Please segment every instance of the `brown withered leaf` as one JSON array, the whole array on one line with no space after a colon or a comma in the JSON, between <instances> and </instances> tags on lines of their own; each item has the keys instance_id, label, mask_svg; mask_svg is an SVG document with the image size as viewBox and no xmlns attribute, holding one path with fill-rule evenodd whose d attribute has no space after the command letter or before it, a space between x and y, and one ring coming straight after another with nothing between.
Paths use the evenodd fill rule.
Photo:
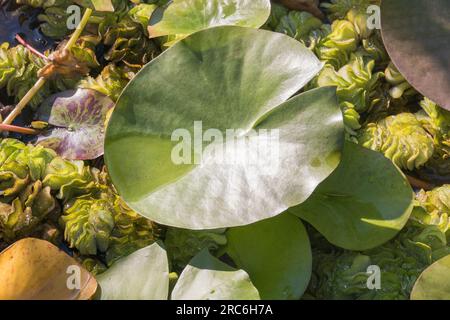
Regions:
<instances>
[{"instance_id":1,"label":"brown withered leaf","mask_svg":"<svg viewBox=\"0 0 450 320\"><path fill-rule=\"evenodd\" d=\"M83 63L79 62L69 50L65 49L61 49L56 51L49 56L49 63L44 66L43 68L38 71L38 76L43 77L47 79L54 78L57 74L69 78L78 75L87 75L89 72L89 68Z\"/></svg>"},{"instance_id":2,"label":"brown withered leaf","mask_svg":"<svg viewBox=\"0 0 450 320\"><path fill-rule=\"evenodd\" d=\"M97 282L93 276L81 266L71 257L49 242L43 240L31 238L26 238L15 243L0 253L0 300L84 300L89 299L95 294L97 287ZM79 275L79 282L75 279Z\"/></svg>"}]
</instances>

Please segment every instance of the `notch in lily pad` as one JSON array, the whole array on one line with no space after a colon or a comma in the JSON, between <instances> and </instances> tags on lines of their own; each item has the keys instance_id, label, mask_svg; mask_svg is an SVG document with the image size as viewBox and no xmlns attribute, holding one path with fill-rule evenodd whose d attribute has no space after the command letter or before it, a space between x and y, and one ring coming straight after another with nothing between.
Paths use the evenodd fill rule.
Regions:
<instances>
[{"instance_id":1,"label":"notch in lily pad","mask_svg":"<svg viewBox=\"0 0 450 320\"><path fill-rule=\"evenodd\" d=\"M42 135L38 137L38 143L46 147L53 149L61 156L67 159L76 160L87 160L94 159L102 155L104 151L104 139L106 122L108 117L114 106L114 102L108 97L94 90L86 89L79 89L75 91L71 90L56 94L44 101L37 113L38 120L48 122L52 127Z\"/></svg>"}]
</instances>

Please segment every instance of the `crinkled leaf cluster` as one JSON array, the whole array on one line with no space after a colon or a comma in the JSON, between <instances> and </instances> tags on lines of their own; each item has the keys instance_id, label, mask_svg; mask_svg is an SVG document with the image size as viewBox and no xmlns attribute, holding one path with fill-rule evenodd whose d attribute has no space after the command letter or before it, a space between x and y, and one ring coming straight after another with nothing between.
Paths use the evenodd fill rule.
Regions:
<instances>
[{"instance_id":1,"label":"crinkled leaf cluster","mask_svg":"<svg viewBox=\"0 0 450 320\"><path fill-rule=\"evenodd\" d=\"M53 150L38 146L27 145L15 139L3 139L0 143L0 242L11 243L25 236L34 236L56 242L61 242L58 226L58 217L63 230L64 238L77 253L88 269L99 273L119 259L154 242L158 229L153 223L130 209L123 201L112 186L106 172L85 165L83 161L70 161L57 156ZM60 201L63 206L63 214L60 218L61 210Z\"/></svg>"},{"instance_id":2,"label":"crinkled leaf cluster","mask_svg":"<svg viewBox=\"0 0 450 320\"><path fill-rule=\"evenodd\" d=\"M281 5L273 4L271 10L271 14L268 21L265 26L265 27L274 31L282 33L294 38L309 47L315 43L321 31L323 35L327 30L320 30L323 24L322 24L321 20L315 17L311 14L307 12L299 11L294 10L290 11Z\"/></svg>"},{"instance_id":3,"label":"crinkled leaf cluster","mask_svg":"<svg viewBox=\"0 0 450 320\"><path fill-rule=\"evenodd\" d=\"M68 19L73 19L73 11L68 10L68 6L77 5L83 8L91 7L91 3L90 0L16 0L17 3L43 9L42 13L38 15L38 20L40 24L39 28L44 35L51 38L60 40L69 35L74 30L69 30L67 23ZM94 12L89 22L94 26L103 20L115 20L126 14L127 11L131 8L132 4L130 1L116 0L111 0L114 7L114 12Z\"/></svg>"},{"instance_id":4,"label":"crinkled leaf cluster","mask_svg":"<svg viewBox=\"0 0 450 320\"><path fill-rule=\"evenodd\" d=\"M155 226L149 221L127 207L120 197L115 194L104 193L98 198L87 196L78 198L66 205L61 221L64 226L65 230L64 236L72 248L76 248L82 255L96 255L103 256L105 263L109 266L120 258L129 254L154 242L155 238L154 233Z\"/></svg>"},{"instance_id":5,"label":"crinkled leaf cluster","mask_svg":"<svg viewBox=\"0 0 450 320\"><path fill-rule=\"evenodd\" d=\"M322 2L321 6L326 9L329 18L333 20L336 19L341 19L345 17L350 10L356 10L354 11L365 13L368 6L372 4L379 5L381 0L330 0L329 2L323 3Z\"/></svg>"},{"instance_id":6,"label":"crinkled leaf cluster","mask_svg":"<svg viewBox=\"0 0 450 320\"><path fill-rule=\"evenodd\" d=\"M24 47L20 45L11 48L7 42L0 45L0 89L5 88L8 95L15 98L16 102L20 100L36 82L38 78L38 71L46 64L42 59L32 54ZM47 97L54 91L62 91L75 86L77 79L64 79L59 77L45 84L33 98L30 102L31 107L36 107Z\"/></svg>"},{"instance_id":7,"label":"crinkled leaf cluster","mask_svg":"<svg viewBox=\"0 0 450 320\"><path fill-rule=\"evenodd\" d=\"M117 101L118 97L125 87L130 80L134 77L135 73L134 69L130 68L127 66L122 67L114 64L108 64L96 78L90 77L90 76L84 79L80 82L79 87L86 89L92 89L100 92L111 98L113 101Z\"/></svg>"},{"instance_id":8,"label":"crinkled leaf cluster","mask_svg":"<svg viewBox=\"0 0 450 320\"><path fill-rule=\"evenodd\" d=\"M129 16L122 19L120 22L109 27L103 37L103 43L109 47L109 49L105 55L105 57L108 61L117 62L122 61L128 65L135 66L143 65L150 61L159 54L159 49L153 41L149 39L141 23L135 21Z\"/></svg>"},{"instance_id":9,"label":"crinkled leaf cluster","mask_svg":"<svg viewBox=\"0 0 450 320\"><path fill-rule=\"evenodd\" d=\"M9 243L19 238L32 234L39 223L52 213L57 213L59 209L58 203L52 194L50 188L42 183L45 173L45 168L52 159L57 155L51 150L40 147L34 147L13 139L5 139L0 142L0 238Z\"/></svg>"},{"instance_id":10,"label":"crinkled leaf cluster","mask_svg":"<svg viewBox=\"0 0 450 320\"><path fill-rule=\"evenodd\" d=\"M362 145L373 150L380 151L402 169L413 170L422 166L430 159L434 151L434 144L432 136L425 130L414 114L410 113L402 113L397 115L387 117L375 123L370 123L360 132L359 141Z\"/></svg>"},{"instance_id":11,"label":"crinkled leaf cluster","mask_svg":"<svg viewBox=\"0 0 450 320\"><path fill-rule=\"evenodd\" d=\"M212 253L216 252L219 248L227 244L227 239L225 233L226 229L204 230L191 230L176 228L167 228L165 239L165 243L168 254L176 270L182 270L197 253L204 249L208 249Z\"/></svg>"},{"instance_id":12,"label":"crinkled leaf cluster","mask_svg":"<svg viewBox=\"0 0 450 320\"><path fill-rule=\"evenodd\" d=\"M392 62L390 62L384 73L386 80L393 87L388 91L392 98L398 99L404 95L411 95L413 96L417 93L401 74Z\"/></svg>"}]
</instances>

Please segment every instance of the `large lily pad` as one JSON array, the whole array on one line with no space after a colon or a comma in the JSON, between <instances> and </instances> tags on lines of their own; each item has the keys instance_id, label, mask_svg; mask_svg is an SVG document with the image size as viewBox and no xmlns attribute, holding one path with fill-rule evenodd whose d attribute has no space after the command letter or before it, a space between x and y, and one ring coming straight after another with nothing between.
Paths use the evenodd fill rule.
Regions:
<instances>
[{"instance_id":1,"label":"large lily pad","mask_svg":"<svg viewBox=\"0 0 450 320\"><path fill-rule=\"evenodd\" d=\"M449 57L450 47L450 0L401 0L389 1L382 1L381 12L382 34L384 43L389 54L395 65L413 87L421 93L446 109L450 110L450 61Z\"/></svg>"},{"instance_id":2,"label":"large lily pad","mask_svg":"<svg viewBox=\"0 0 450 320\"><path fill-rule=\"evenodd\" d=\"M257 290L253 285L247 273L242 270L236 270L227 265L209 254L209 252L205 249L195 256L186 267L181 274L172 292L171 296L173 300L254 300L259 299L259 294Z\"/></svg>"},{"instance_id":3,"label":"large lily pad","mask_svg":"<svg viewBox=\"0 0 450 320\"><path fill-rule=\"evenodd\" d=\"M248 272L262 299L299 299L306 289L311 276L312 256L308 235L300 219L288 213L285 213L276 217L255 223L247 226L231 228L227 231L228 244L226 250L238 267Z\"/></svg>"},{"instance_id":4,"label":"large lily pad","mask_svg":"<svg viewBox=\"0 0 450 320\"><path fill-rule=\"evenodd\" d=\"M450 300L450 255L447 256L437 261L424 270L417 280L411 293L411 300Z\"/></svg>"},{"instance_id":5,"label":"large lily pad","mask_svg":"<svg viewBox=\"0 0 450 320\"><path fill-rule=\"evenodd\" d=\"M97 283L94 277L77 263L74 259L49 242L42 240L31 238L28 238L18 241L0 253L0 300L80 300L92 298L97 288Z\"/></svg>"},{"instance_id":6,"label":"large lily pad","mask_svg":"<svg viewBox=\"0 0 450 320\"><path fill-rule=\"evenodd\" d=\"M38 111L38 119L47 122L56 127L38 138L38 142L43 145L53 149L64 158L78 160L87 160L96 158L102 155L104 151L105 122L109 111L114 107L114 102L108 97L94 90L86 89L79 89L75 91L71 90L56 94L47 99L43 103Z\"/></svg>"},{"instance_id":7,"label":"large lily pad","mask_svg":"<svg viewBox=\"0 0 450 320\"><path fill-rule=\"evenodd\" d=\"M382 244L394 237L403 227L407 221L411 212L414 195L412 190L402 173L390 161L381 154L349 142L345 146L341 163L328 179L322 182L306 202L288 210L311 224L334 245L351 250L366 250Z\"/></svg>"},{"instance_id":8,"label":"large lily pad","mask_svg":"<svg viewBox=\"0 0 450 320\"><path fill-rule=\"evenodd\" d=\"M279 214L289 207L303 202L312 192L337 166L335 156L340 149L343 136L342 116L337 105L334 88L322 88L299 95L280 105L311 79L320 69L322 65L313 54L297 41L283 35L261 30L227 26L200 31L179 42L145 67L128 85L119 99L108 126L105 144L105 158L112 180L126 202L136 211L156 222L177 227L192 229L211 229L249 224ZM239 134L227 136L231 129Z\"/></svg>"},{"instance_id":9,"label":"large lily pad","mask_svg":"<svg viewBox=\"0 0 450 320\"><path fill-rule=\"evenodd\" d=\"M139 250L121 259L105 272L96 277L100 287L98 298L102 300L166 300L168 296L169 284L169 270L167 256L165 249L159 243L158 242Z\"/></svg>"},{"instance_id":10,"label":"large lily pad","mask_svg":"<svg viewBox=\"0 0 450 320\"><path fill-rule=\"evenodd\" d=\"M151 38L170 35L176 35L179 37L184 37L195 32L216 26L231 25L258 28L264 24L270 15L270 0L173 0L165 7L156 10L153 14L149 22L148 31Z\"/></svg>"}]
</instances>

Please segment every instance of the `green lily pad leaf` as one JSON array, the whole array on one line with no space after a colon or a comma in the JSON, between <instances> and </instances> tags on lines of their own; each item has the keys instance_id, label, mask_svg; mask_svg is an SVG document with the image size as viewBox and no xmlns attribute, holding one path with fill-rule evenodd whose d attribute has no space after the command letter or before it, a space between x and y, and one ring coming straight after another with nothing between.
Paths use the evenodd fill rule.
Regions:
<instances>
[{"instance_id":1,"label":"green lily pad leaf","mask_svg":"<svg viewBox=\"0 0 450 320\"><path fill-rule=\"evenodd\" d=\"M450 255L447 255L434 263L424 270L417 280L411 293L411 300L450 300Z\"/></svg>"},{"instance_id":2,"label":"green lily pad leaf","mask_svg":"<svg viewBox=\"0 0 450 320\"><path fill-rule=\"evenodd\" d=\"M150 38L171 35L176 35L181 38L198 31L217 26L232 25L246 27L258 28L264 24L269 17L271 5L269 0L173 0L167 6L157 10L154 12L149 22L148 30Z\"/></svg>"},{"instance_id":3,"label":"green lily pad leaf","mask_svg":"<svg viewBox=\"0 0 450 320\"><path fill-rule=\"evenodd\" d=\"M182 272L172 292L171 296L172 300L259 300L258 290L254 287L247 273L242 270L236 270L214 257L206 250L203 250L194 257Z\"/></svg>"},{"instance_id":4,"label":"green lily pad leaf","mask_svg":"<svg viewBox=\"0 0 450 320\"><path fill-rule=\"evenodd\" d=\"M330 159L340 150L343 137L342 115L337 106L335 88L322 88L299 95L284 103L319 71L322 65L313 54L298 42L284 35L261 30L227 26L200 31L181 41L144 67L124 90L110 119L105 139L105 158L111 178L123 198L134 210L156 222L185 229L212 229L249 224L278 214L306 200L318 184L337 167L336 161L318 161L322 158Z\"/></svg>"},{"instance_id":5,"label":"green lily pad leaf","mask_svg":"<svg viewBox=\"0 0 450 320\"><path fill-rule=\"evenodd\" d=\"M165 250L158 242L136 251L128 256L119 260L106 271L96 277L100 287L100 291L98 294L98 299L105 300L165 300L168 298L169 284L169 271L167 255Z\"/></svg>"},{"instance_id":6,"label":"green lily pad leaf","mask_svg":"<svg viewBox=\"0 0 450 320\"><path fill-rule=\"evenodd\" d=\"M82 160L94 159L102 155L104 151L104 139L107 114L114 106L114 102L108 97L97 91L88 89L79 89L75 91L71 90L56 94L44 101L37 113L38 120L45 121L56 127L38 138L38 142L47 147L54 149L58 154L67 159Z\"/></svg>"},{"instance_id":7,"label":"green lily pad leaf","mask_svg":"<svg viewBox=\"0 0 450 320\"><path fill-rule=\"evenodd\" d=\"M248 272L252 281L258 290L262 299L300 299L307 287L311 276L312 260L311 249L307 233L300 219L288 213L284 213L276 217L255 223L247 226L231 228L227 231L228 244L226 248L227 254L231 257L238 267Z\"/></svg>"},{"instance_id":8,"label":"green lily pad leaf","mask_svg":"<svg viewBox=\"0 0 450 320\"><path fill-rule=\"evenodd\" d=\"M381 23L383 40L390 57L398 69L410 84L422 94L450 111L450 61L448 53L450 52L450 0L397 0L395 1L382 1L381 10Z\"/></svg>"},{"instance_id":9,"label":"green lily pad leaf","mask_svg":"<svg viewBox=\"0 0 450 320\"><path fill-rule=\"evenodd\" d=\"M366 250L382 244L394 237L405 225L411 212L414 195L412 190L402 173L392 162L381 154L352 143L346 142L341 162L336 170L323 182L317 188L309 199L302 204L288 210L311 224L334 245L351 250Z\"/></svg>"}]
</instances>

